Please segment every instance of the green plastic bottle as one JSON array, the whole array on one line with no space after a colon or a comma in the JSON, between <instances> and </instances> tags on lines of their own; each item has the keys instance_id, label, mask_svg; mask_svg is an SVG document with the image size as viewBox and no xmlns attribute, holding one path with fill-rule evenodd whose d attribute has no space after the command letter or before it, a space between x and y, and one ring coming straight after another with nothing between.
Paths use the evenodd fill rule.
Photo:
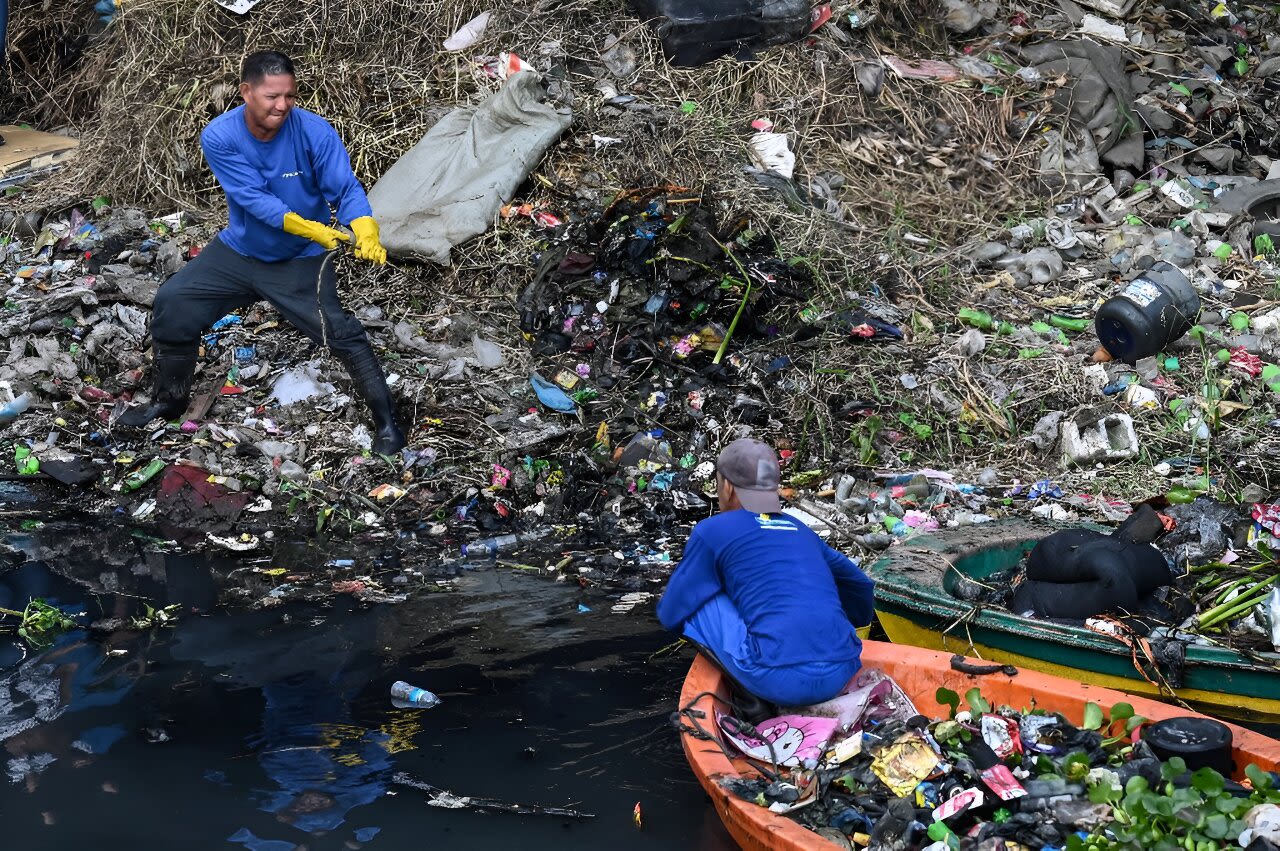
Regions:
<instances>
[{"instance_id":1,"label":"green plastic bottle","mask_svg":"<svg viewBox=\"0 0 1280 851\"><path fill-rule=\"evenodd\" d=\"M127 492L137 490L153 478L168 465L162 458L154 458L143 468L134 472L127 476L122 485L122 489Z\"/></svg>"},{"instance_id":2,"label":"green plastic bottle","mask_svg":"<svg viewBox=\"0 0 1280 851\"><path fill-rule=\"evenodd\" d=\"M957 314L957 320L962 323L982 330L991 331L1002 334L1013 332L1013 326L1009 323L995 320L989 313L971 308L962 308Z\"/></svg>"},{"instance_id":3,"label":"green plastic bottle","mask_svg":"<svg viewBox=\"0 0 1280 851\"><path fill-rule=\"evenodd\" d=\"M1051 315L1049 319L1049 324L1057 328L1067 331L1078 333L1088 330L1090 324L1090 320L1082 318L1075 318L1058 315Z\"/></svg>"}]
</instances>

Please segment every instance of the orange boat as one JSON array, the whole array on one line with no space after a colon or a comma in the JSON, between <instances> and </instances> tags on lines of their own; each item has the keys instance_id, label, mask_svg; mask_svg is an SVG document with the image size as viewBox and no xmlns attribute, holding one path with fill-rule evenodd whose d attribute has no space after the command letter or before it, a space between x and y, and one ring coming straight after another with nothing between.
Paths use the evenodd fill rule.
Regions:
<instances>
[{"instance_id":1,"label":"orange boat","mask_svg":"<svg viewBox=\"0 0 1280 851\"><path fill-rule=\"evenodd\" d=\"M976 686L992 705L1007 705L1019 709L1032 706L1058 712L1076 723L1083 717L1085 704L1091 702L1106 709L1122 701L1131 704L1136 714L1152 720L1195 715L1178 707L1037 672L1023 671L1012 677L1002 673L975 675L953 671L951 654L883 642L864 641L861 660L865 666L878 668L893 678L924 714L939 718L942 708L936 705L935 692L942 685L960 694ZM685 756L735 842L748 851L819 851L838 847L790 819L734 795L720 786L720 778L738 776L754 778L759 776L745 759L728 760L717 744L682 735ZM680 708L691 706L706 713L705 729L717 735L718 730L713 721L716 701L712 696L729 697L729 684L718 669L699 654L685 679L680 698ZM1228 723L1233 735L1233 754L1239 777L1250 762L1265 770L1274 771L1280 764L1280 741ZM967 659L972 664L986 664L981 660Z\"/></svg>"}]
</instances>

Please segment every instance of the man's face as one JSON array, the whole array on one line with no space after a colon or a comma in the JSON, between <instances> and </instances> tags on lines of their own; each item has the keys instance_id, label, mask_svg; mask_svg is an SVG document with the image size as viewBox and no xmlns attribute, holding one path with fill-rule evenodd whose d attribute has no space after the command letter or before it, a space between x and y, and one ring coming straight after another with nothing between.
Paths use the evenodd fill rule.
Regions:
<instances>
[{"instance_id":1,"label":"man's face","mask_svg":"<svg viewBox=\"0 0 1280 851\"><path fill-rule=\"evenodd\" d=\"M273 133L280 129L297 99L296 79L290 74L267 75L256 83L241 83L240 92L244 100L248 120L251 126Z\"/></svg>"}]
</instances>

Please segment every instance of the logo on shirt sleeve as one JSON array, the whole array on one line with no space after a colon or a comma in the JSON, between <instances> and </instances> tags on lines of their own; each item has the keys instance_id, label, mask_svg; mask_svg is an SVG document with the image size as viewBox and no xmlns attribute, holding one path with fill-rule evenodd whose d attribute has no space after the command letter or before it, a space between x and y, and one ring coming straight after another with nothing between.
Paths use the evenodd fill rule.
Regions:
<instances>
[{"instance_id":1,"label":"logo on shirt sleeve","mask_svg":"<svg viewBox=\"0 0 1280 851\"><path fill-rule=\"evenodd\" d=\"M291 172L285 172L281 174L281 178L292 178L301 176L303 172L297 171Z\"/></svg>"},{"instance_id":2,"label":"logo on shirt sleeve","mask_svg":"<svg viewBox=\"0 0 1280 851\"><path fill-rule=\"evenodd\" d=\"M775 518L764 514L754 516L759 527L766 530L787 531L797 531L797 527L787 519L780 517Z\"/></svg>"}]
</instances>

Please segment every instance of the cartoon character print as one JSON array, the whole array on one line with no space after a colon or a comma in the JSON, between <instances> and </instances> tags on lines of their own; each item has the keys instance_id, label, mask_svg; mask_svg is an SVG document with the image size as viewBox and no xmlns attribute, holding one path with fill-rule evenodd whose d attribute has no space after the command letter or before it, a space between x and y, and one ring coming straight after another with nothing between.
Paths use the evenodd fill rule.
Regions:
<instances>
[{"instance_id":1,"label":"cartoon character print","mask_svg":"<svg viewBox=\"0 0 1280 851\"><path fill-rule=\"evenodd\" d=\"M797 767L806 762L812 763L820 758L837 727L838 721L832 718L786 715L773 718L756 725L756 729L764 739L744 734L733 717L717 713L718 721L729 740L742 752L749 757L765 762L775 761L780 766Z\"/></svg>"}]
</instances>

